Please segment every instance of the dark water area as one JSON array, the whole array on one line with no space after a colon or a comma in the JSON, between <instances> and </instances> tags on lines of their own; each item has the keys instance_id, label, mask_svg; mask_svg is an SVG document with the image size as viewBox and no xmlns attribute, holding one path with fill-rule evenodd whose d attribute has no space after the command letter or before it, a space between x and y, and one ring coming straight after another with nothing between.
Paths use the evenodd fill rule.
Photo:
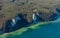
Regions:
<instances>
[{"instance_id":1,"label":"dark water area","mask_svg":"<svg viewBox=\"0 0 60 38\"><path fill-rule=\"evenodd\" d=\"M41 26L40 27L38 30L30 30L23 33L20 38L60 38L60 18L57 18L59 19L55 21L48 24L45 24Z\"/></svg>"}]
</instances>

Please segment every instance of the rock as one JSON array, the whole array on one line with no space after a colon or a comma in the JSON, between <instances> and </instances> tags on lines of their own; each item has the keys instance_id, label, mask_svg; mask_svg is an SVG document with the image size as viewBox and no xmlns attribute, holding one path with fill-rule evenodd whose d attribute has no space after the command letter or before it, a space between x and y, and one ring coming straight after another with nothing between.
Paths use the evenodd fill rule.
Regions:
<instances>
[{"instance_id":1,"label":"rock","mask_svg":"<svg viewBox=\"0 0 60 38\"><path fill-rule=\"evenodd\" d=\"M6 32L9 32L14 31L23 27L27 27L29 23L28 22L24 17L24 14L18 14L16 18L15 16L15 19L13 19L7 20L5 27L6 25Z\"/></svg>"},{"instance_id":2,"label":"rock","mask_svg":"<svg viewBox=\"0 0 60 38\"><path fill-rule=\"evenodd\" d=\"M0 3L0 9L1 10L0 13L4 14L4 18L0 19L0 22L1 24L0 24L0 28L2 28L7 31L6 32L11 32L11 31L15 31L16 29L19 29L19 28L26 27L26 26L29 26L29 24L33 24L33 23L35 24L35 23L37 23L37 22L47 22L47 21L53 21L56 20L58 18L58 15L57 15L59 13L55 12L56 10L55 11L56 7L55 6L56 4L49 4L49 3L40 3L40 1L39 0L1 0L2 2ZM60 12L60 9L57 9L57 11L59 11ZM2 17L2 15L0 17ZM3 23L5 23L4 25ZM14 19L14 20L11 19ZM2 8L4 8L2 9ZM46 2L46 1L45 1ZM2 5L2 6L1 6ZM22 13L22 14L21 14ZM57 17L56 16L57 16ZM15 20L15 21L14 21ZM28 22L29 21L29 22Z\"/></svg>"}]
</instances>

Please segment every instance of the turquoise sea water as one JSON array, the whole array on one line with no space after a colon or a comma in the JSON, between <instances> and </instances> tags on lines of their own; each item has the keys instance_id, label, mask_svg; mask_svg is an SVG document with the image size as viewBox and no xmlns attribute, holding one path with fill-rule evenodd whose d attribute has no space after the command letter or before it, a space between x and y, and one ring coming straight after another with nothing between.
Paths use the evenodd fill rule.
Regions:
<instances>
[{"instance_id":1,"label":"turquoise sea water","mask_svg":"<svg viewBox=\"0 0 60 38\"><path fill-rule=\"evenodd\" d=\"M38 23L30 27L26 27L18 30L14 32L4 34L0 35L0 38L60 38L60 18L56 20L51 22L45 23Z\"/></svg>"},{"instance_id":2,"label":"turquoise sea water","mask_svg":"<svg viewBox=\"0 0 60 38\"><path fill-rule=\"evenodd\" d=\"M21 37L22 38L60 38L60 17L59 19L55 21L48 24L44 24L44 26L42 26L37 30L31 30L30 32L28 31L24 33L23 34Z\"/></svg>"}]
</instances>

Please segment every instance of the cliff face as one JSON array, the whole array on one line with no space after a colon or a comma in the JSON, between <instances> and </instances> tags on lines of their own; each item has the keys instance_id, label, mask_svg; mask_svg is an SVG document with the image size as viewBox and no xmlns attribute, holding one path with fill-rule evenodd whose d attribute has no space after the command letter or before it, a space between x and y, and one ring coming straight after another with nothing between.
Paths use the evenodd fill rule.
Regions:
<instances>
[{"instance_id":1,"label":"cliff face","mask_svg":"<svg viewBox=\"0 0 60 38\"><path fill-rule=\"evenodd\" d=\"M5 31L6 25L8 26L7 28L10 26L8 25L10 23L11 24L11 22L9 21L8 24L5 24L7 20L14 19L16 20L17 19L16 16L18 16L18 14L21 14L22 13L23 14L23 20L25 20L25 21L21 21L23 26L22 27L24 26L23 23L27 22L27 23L34 23L34 22L47 22L47 21L53 21L53 20L56 20L58 17L56 18L56 17L59 13L56 11L56 7L57 9L60 10L60 9L57 8L58 6L56 5L57 4L56 2L58 2L59 0L56 1L53 3L54 0L52 1L52 0L46 0L46 1L43 1L43 0L38 0L36 1L36 0L0 0L0 29L2 29L3 28L3 31ZM19 22L18 21L16 25L20 23L20 21L18 20ZM21 16L19 18L21 18ZM14 25L13 23L12 25ZM24 15L24 14L26 14ZM34 15L34 14L36 14ZM12 27L12 26L10 25ZM17 27L19 26L19 25ZM55 4L56 3L56 4ZM36 18L36 19L35 18Z\"/></svg>"}]
</instances>

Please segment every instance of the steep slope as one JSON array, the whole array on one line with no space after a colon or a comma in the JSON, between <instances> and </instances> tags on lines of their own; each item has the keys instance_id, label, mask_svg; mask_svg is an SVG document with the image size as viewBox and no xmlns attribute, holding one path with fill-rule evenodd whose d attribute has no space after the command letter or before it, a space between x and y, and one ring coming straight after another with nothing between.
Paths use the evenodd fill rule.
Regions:
<instances>
[{"instance_id":1,"label":"steep slope","mask_svg":"<svg viewBox=\"0 0 60 38\"><path fill-rule=\"evenodd\" d=\"M15 29L12 27L12 25L15 25L10 21L10 19L18 19L16 18L17 15L22 13L22 14L26 14L26 16L23 15L24 16L24 20L26 19L26 21L18 20L18 22L16 22L15 28L17 26L17 27L21 27L22 26L22 27L25 26L24 24L25 24L25 22L28 22L26 23L27 24L27 23L30 23L30 24L35 22L38 22L39 21L39 22L48 22L48 21L53 21L56 20L59 16L60 15L59 12L56 11L56 8L57 8L57 3L56 2L59 2L59 0L57 0L55 1L55 0L0 0L0 29L1 31L5 32L7 29L6 28L8 28L8 31L10 29L11 30L12 28ZM9 20L9 22L7 24L6 21L8 21ZM9 28L11 26L11 28ZM60 9L57 9L60 10ZM34 16L35 13L35 16ZM22 19L23 17L22 18L20 17ZM9 23L11 23L9 24ZM21 23L23 23L21 24ZM12 24L10 25L10 24ZM56 4L55 4L56 3ZM59 8L59 7L58 7ZM34 17L35 17L35 18ZM34 18L34 19L33 19ZM36 19L35 18L36 18ZM23 26L22 25L23 25ZM29 25L28 26L29 26Z\"/></svg>"}]
</instances>

